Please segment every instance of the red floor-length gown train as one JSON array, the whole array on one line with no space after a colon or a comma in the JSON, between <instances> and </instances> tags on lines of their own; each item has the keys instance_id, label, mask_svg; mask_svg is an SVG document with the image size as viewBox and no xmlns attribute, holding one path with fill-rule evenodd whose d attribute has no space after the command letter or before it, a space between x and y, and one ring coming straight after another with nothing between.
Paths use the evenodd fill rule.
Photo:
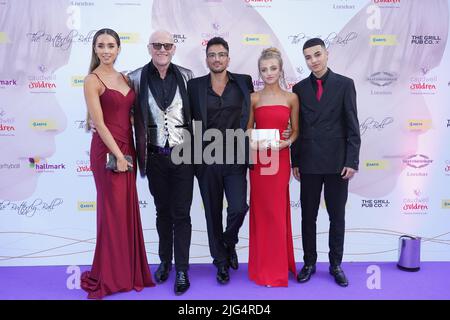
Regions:
<instances>
[{"instance_id":1,"label":"red floor-length gown train","mask_svg":"<svg viewBox=\"0 0 450 320\"><path fill-rule=\"evenodd\" d=\"M88 292L89 299L100 299L112 293L134 290L139 291L146 287L154 286L147 260L143 235L141 224L138 198L136 186L136 156L133 141L129 114L136 94L131 88L125 97L121 92L106 87L100 99L105 124L110 131L122 152L133 157L134 168L133 172L118 173L105 169L106 155L109 151L98 134L93 134L90 153L90 159L97 192L97 238L94 259L91 271L83 272L81 279L81 287Z\"/></svg>"},{"instance_id":2,"label":"red floor-length gown train","mask_svg":"<svg viewBox=\"0 0 450 320\"><path fill-rule=\"evenodd\" d=\"M267 160L262 160L253 153L255 161L254 169L250 171L250 208L249 271L249 278L259 285L274 286L287 286L289 271L296 273L291 226L289 190L290 168L289 147L279 151L269 150L267 155L271 157L272 163L262 164ZM282 105L257 106L255 114L256 129L278 129L281 133L287 128L290 115L290 108ZM269 170L268 166L278 165L278 169L274 174L266 175L263 170Z\"/></svg>"}]
</instances>

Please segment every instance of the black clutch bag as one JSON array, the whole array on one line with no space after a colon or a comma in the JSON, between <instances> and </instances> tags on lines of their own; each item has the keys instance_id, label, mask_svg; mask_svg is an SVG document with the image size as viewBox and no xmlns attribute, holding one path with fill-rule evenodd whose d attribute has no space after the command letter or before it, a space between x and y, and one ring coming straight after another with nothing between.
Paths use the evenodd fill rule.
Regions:
<instances>
[{"instance_id":1,"label":"black clutch bag","mask_svg":"<svg viewBox=\"0 0 450 320\"><path fill-rule=\"evenodd\" d=\"M107 156L106 165L106 169L110 170L117 171L117 160L116 156L112 153L108 153ZM129 155L124 155L125 158L128 162L133 163L132 157ZM133 167L129 166L128 167L128 171L133 171Z\"/></svg>"}]
</instances>

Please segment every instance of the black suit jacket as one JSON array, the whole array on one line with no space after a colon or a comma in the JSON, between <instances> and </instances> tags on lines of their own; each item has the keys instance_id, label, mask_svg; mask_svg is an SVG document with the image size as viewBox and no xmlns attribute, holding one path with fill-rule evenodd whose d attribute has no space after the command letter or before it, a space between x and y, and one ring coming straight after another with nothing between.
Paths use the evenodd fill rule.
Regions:
<instances>
[{"instance_id":1,"label":"black suit jacket","mask_svg":"<svg viewBox=\"0 0 450 320\"><path fill-rule=\"evenodd\" d=\"M189 80L187 86L187 90L189 98L189 104L191 108L192 116L193 120L197 121L201 121L202 127L202 137L207 127L207 92L209 84L208 81L209 77L207 75ZM251 76L243 74L229 73L237 83L242 92L244 97L240 121L240 125L241 129L246 130L250 112L250 95L254 90L253 84ZM246 143L245 149L246 161L248 164L248 146ZM194 131L197 132L198 128Z\"/></svg>"},{"instance_id":2,"label":"black suit jacket","mask_svg":"<svg viewBox=\"0 0 450 320\"><path fill-rule=\"evenodd\" d=\"M310 77L299 82L293 88L293 92L298 95L300 103L300 119L299 124L300 132L299 137L293 145L291 155L292 167L299 167L301 173L312 174L331 174L340 173L344 167L350 167L357 170L359 163L359 152L361 143L356 101L356 92L353 80L344 76L335 73L330 70L321 100L317 100Z\"/></svg>"},{"instance_id":3,"label":"black suit jacket","mask_svg":"<svg viewBox=\"0 0 450 320\"><path fill-rule=\"evenodd\" d=\"M207 129L207 90L209 85L208 81L209 77L206 75L201 77L195 78L188 81L187 89L192 111L193 119L197 121L202 121L202 133ZM254 90L252 79L250 75L230 73L237 83L243 94L244 98L240 122L240 127L244 130L246 130L250 111L250 95Z\"/></svg>"}]
</instances>

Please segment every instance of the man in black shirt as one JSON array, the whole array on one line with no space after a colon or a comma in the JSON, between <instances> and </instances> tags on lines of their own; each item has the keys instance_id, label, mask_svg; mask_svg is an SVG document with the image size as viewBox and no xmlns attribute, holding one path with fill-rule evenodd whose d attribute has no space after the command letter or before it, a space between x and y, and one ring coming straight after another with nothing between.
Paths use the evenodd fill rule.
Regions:
<instances>
[{"instance_id":1,"label":"man in black shirt","mask_svg":"<svg viewBox=\"0 0 450 320\"><path fill-rule=\"evenodd\" d=\"M187 271L189 267L189 253L191 238L191 228L190 209L192 201L194 169L191 163L174 164L171 159L172 149L184 142L183 130L187 130L192 133L191 115L186 90L187 81L193 77L193 71L171 63L176 48L174 42L173 35L166 31L161 30L153 33L150 38L148 49L152 59L147 65L134 71L128 75L132 86L137 94L134 111L134 121L137 155L141 176L147 175L150 191L153 197L156 210L156 225L159 237L159 255L161 262L155 274L155 278L158 283L166 281L172 266L172 257L175 256L176 279L174 289L176 294L181 294L188 290L190 285Z\"/></svg>"},{"instance_id":2,"label":"man in black shirt","mask_svg":"<svg viewBox=\"0 0 450 320\"><path fill-rule=\"evenodd\" d=\"M217 281L223 285L229 281L229 268L238 269L238 260L235 247L238 242L238 232L243 223L248 208L247 201L247 163L240 161L248 157L242 156L244 146L230 139L226 140L226 130L240 130L245 131L248 120L250 104L250 93L254 91L251 76L228 72L227 68L230 60L228 43L222 38L216 37L209 40L206 49L206 62L210 71L208 75L190 80L188 84L188 92L193 118L197 121L201 121L203 138L205 132L212 129L220 131L224 139L218 143L224 149L216 148L219 154L212 152L211 156L217 160L211 164L204 163L195 165L195 169L205 210L210 251L217 269ZM228 201L227 214L227 224L224 232L222 222L223 198L224 192ZM223 158L219 156L223 151ZM202 145L206 148L206 142Z\"/></svg>"}]
</instances>

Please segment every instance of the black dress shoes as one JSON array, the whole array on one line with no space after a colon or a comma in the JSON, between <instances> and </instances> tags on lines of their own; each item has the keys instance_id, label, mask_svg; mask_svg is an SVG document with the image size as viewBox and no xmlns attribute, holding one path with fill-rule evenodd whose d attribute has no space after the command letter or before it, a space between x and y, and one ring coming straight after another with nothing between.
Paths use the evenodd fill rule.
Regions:
<instances>
[{"instance_id":1,"label":"black dress shoes","mask_svg":"<svg viewBox=\"0 0 450 320\"><path fill-rule=\"evenodd\" d=\"M309 281L313 273L314 274L316 271L316 266L314 265L304 265L301 270L298 274L297 276L297 280L299 283L303 283Z\"/></svg>"},{"instance_id":2,"label":"black dress shoes","mask_svg":"<svg viewBox=\"0 0 450 320\"><path fill-rule=\"evenodd\" d=\"M335 266L330 266L329 270L330 274L334 277L336 283L341 286L343 287L347 287L348 285L348 281L342 269L339 265Z\"/></svg>"},{"instance_id":3,"label":"black dress shoes","mask_svg":"<svg viewBox=\"0 0 450 320\"><path fill-rule=\"evenodd\" d=\"M228 283L230 279L229 274L228 267L224 266L218 268L216 279L220 284L224 284Z\"/></svg>"},{"instance_id":4,"label":"black dress shoes","mask_svg":"<svg viewBox=\"0 0 450 320\"><path fill-rule=\"evenodd\" d=\"M166 281L168 279L170 270L172 269L172 264L167 262L161 262L157 270L154 275L157 283L162 283Z\"/></svg>"},{"instance_id":5,"label":"black dress shoes","mask_svg":"<svg viewBox=\"0 0 450 320\"><path fill-rule=\"evenodd\" d=\"M230 246L226 245L228 256L228 261L229 265L232 269L237 270L239 266L237 253L236 252L235 246Z\"/></svg>"},{"instance_id":6,"label":"black dress shoes","mask_svg":"<svg viewBox=\"0 0 450 320\"><path fill-rule=\"evenodd\" d=\"M189 289L190 285L188 274L186 271L177 271L176 276L175 284L174 287L174 291L176 295L180 295L184 293Z\"/></svg>"}]
</instances>

